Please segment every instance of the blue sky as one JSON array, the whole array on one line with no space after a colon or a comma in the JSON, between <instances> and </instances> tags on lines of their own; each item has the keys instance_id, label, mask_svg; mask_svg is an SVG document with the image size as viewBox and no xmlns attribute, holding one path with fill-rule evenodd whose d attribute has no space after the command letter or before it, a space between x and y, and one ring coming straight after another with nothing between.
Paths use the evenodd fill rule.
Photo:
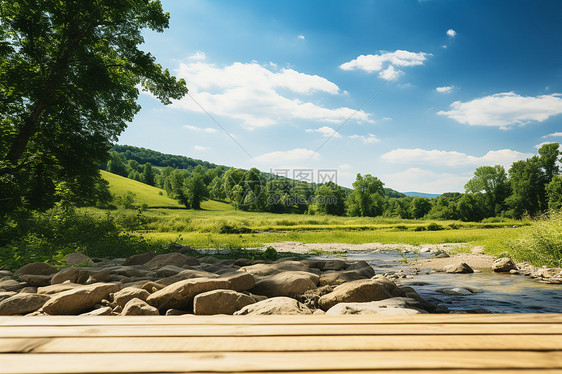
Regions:
<instances>
[{"instance_id":1,"label":"blue sky","mask_svg":"<svg viewBox=\"0 0 562 374\"><path fill-rule=\"evenodd\" d=\"M257 167L264 171L287 169L338 170L338 183L350 187L357 173L372 174L395 190L434 193L461 191L477 166L501 164L507 167L514 161L532 156L540 143L562 140L562 1L411 0L351 1L163 0L164 9L171 13L170 28L163 33L145 32L146 46L164 66L186 80L191 95L166 107L147 94L140 95L141 110L118 142L241 168Z\"/></svg>"}]
</instances>

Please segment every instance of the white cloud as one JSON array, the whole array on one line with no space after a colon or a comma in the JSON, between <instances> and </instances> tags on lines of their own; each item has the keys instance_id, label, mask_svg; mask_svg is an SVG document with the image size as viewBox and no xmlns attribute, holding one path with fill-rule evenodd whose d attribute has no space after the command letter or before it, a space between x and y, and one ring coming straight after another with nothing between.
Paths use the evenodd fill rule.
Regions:
<instances>
[{"instance_id":1,"label":"white cloud","mask_svg":"<svg viewBox=\"0 0 562 374\"><path fill-rule=\"evenodd\" d=\"M265 163L278 164L287 162L304 161L311 159L318 160L320 157L318 153L308 149L298 148L293 150L283 151L276 151L268 153L255 157L254 161L261 163Z\"/></svg>"},{"instance_id":2,"label":"white cloud","mask_svg":"<svg viewBox=\"0 0 562 374\"><path fill-rule=\"evenodd\" d=\"M440 46L443 48L446 49L448 48L448 46L444 44Z\"/></svg>"},{"instance_id":3,"label":"white cloud","mask_svg":"<svg viewBox=\"0 0 562 374\"><path fill-rule=\"evenodd\" d=\"M506 166L510 166L515 161L530 158L532 154L520 152L508 149L487 152L485 155L478 157L455 151L450 151L415 149L403 149L399 148L386 153L381 156L381 159L386 162L405 164L413 164L436 165L452 167L494 165L498 164Z\"/></svg>"},{"instance_id":4,"label":"white cloud","mask_svg":"<svg viewBox=\"0 0 562 374\"><path fill-rule=\"evenodd\" d=\"M456 35L457 34L455 30L451 29L448 29L446 33L448 37L454 38Z\"/></svg>"},{"instance_id":5,"label":"white cloud","mask_svg":"<svg viewBox=\"0 0 562 374\"><path fill-rule=\"evenodd\" d=\"M301 34L296 37L301 40L305 40L305 36Z\"/></svg>"},{"instance_id":6,"label":"white cloud","mask_svg":"<svg viewBox=\"0 0 562 374\"><path fill-rule=\"evenodd\" d=\"M454 86L450 85L452 86L448 86L436 87L435 90L439 93L449 93L453 91Z\"/></svg>"},{"instance_id":7,"label":"white cloud","mask_svg":"<svg viewBox=\"0 0 562 374\"><path fill-rule=\"evenodd\" d=\"M204 151L210 148L207 147L198 145L197 145L195 145L194 148L195 150L200 151Z\"/></svg>"},{"instance_id":8,"label":"white cloud","mask_svg":"<svg viewBox=\"0 0 562 374\"><path fill-rule=\"evenodd\" d=\"M307 129L304 131L309 132L316 132L321 133L323 137L341 138L341 134L332 128L327 126L325 126L315 129Z\"/></svg>"},{"instance_id":9,"label":"white cloud","mask_svg":"<svg viewBox=\"0 0 562 374\"><path fill-rule=\"evenodd\" d=\"M505 130L514 125L524 125L530 122L536 121L541 122L547 120L548 118L562 113L562 100L559 94L543 95L535 97L526 97L518 95L512 92L500 93L475 99L467 102L456 101L450 105L451 110L447 111L439 111L437 114L446 116L460 123L475 126L481 126L498 127Z\"/></svg>"},{"instance_id":10,"label":"white cloud","mask_svg":"<svg viewBox=\"0 0 562 374\"><path fill-rule=\"evenodd\" d=\"M457 175L449 173L440 173L428 170L417 168L410 168L404 171L384 175L380 175L386 186L402 192L416 192L433 193L456 192L464 191L464 186L469 179L473 176L469 174L463 175Z\"/></svg>"},{"instance_id":11,"label":"white cloud","mask_svg":"<svg viewBox=\"0 0 562 374\"><path fill-rule=\"evenodd\" d=\"M200 51L196 51L193 55L189 56L188 59L194 61L202 61L206 60L206 55L204 52Z\"/></svg>"},{"instance_id":12,"label":"white cloud","mask_svg":"<svg viewBox=\"0 0 562 374\"><path fill-rule=\"evenodd\" d=\"M219 131L213 128L202 128L190 125L185 125L182 127L195 131L202 131L210 133L215 133Z\"/></svg>"},{"instance_id":13,"label":"white cloud","mask_svg":"<svg viewBox=\"0 0 562 374\"><path fill-rule=\"evenodd\" d=\"M399 68L410 66L422 65L428 56L431 56L431 54L420 52L416 53L403 50L397 50L394 52L387 52L381 51L379 54L361 55L355 59L347 62L340 65L340 69L345 70L362 70L369 73L377 71L379 72L379 77L386 80L393 80L404 73Z\"/></svg>"},{"instance_id":14,"label":"white cloud","mask_svg":"<svg viewBox=\"0 0 562 374\"><path fill-rule=\"evenodd\" d=\"M349 164L341 164L340 166L339 164L339 169L346 170L350 169L353 167Z\"/></svg>"},{"instance_id":15,"label":"white cloud","mask_svg":"<svg viewBox=\"0 0 562 374\"><path fill-rule=\"evenodd\" d=\"M192 96L210 113L241 120L246 127L250 128L271 126L280 123L295 120L304 120L338 124L351 116L358 122L373 122L368 113L347 107L329 108L295 97L295 95L312 95L318 93L334 95L341 94L338 86L323 77L301 73L292 69L285 68L278 70L270 64L263 66L257 63L243 63L237 62L225 67L218 67L212 64L203 62L181 63L177 75L187 81ZM203 112L201 108L188 96L174 103L173 107L191 111Z\"/></svg>"},{"instance_id":16,"label":"white cloud","mask_svg":"<svg viewBox=\"0 0 562 374\"><path fill-rule=\"evenodd\" d=\"M371 144L380 142L380 140L376 135L372 134L368 134L368 136L358 135L353 135L349 136L349 138L354 139L359 139L365 144Z\"/></svg>"},{"instance_id":17,"label":"white cloud","mask_svg":"<svg viewBox=\"0 0 562 374\"><path fill-rule=\"evenodd\" d=\"M562 137L562 132L554 132L556 133L552 133L544 136L541 138L554 137Z\"/></svg>"}]
</instances>

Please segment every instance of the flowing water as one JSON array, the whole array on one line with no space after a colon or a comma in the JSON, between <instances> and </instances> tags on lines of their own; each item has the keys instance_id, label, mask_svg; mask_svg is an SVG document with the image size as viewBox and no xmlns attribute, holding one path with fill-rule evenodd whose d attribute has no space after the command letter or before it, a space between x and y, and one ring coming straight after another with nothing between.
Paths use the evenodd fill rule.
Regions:
<instances>
[{"instance_id":1,"label":"flowing water","mask_svg":"<svg viewBox=\"0 0 562 374\"><path fill-rule=\"evenodd\" d=\"M562 313L562 285L543 284L524 275L497 274L490 271L484 271L471 274L454 274L435 272L428 269L422 269L418 274L409 279L399 279L396 283L413 287L423 298L432 303L445 305L452 311L462 311L483 309L495 313ZM432 258L430 253L415 254L396 251L385 251L383 252L348 252L345 258L333 256L315 256L311 259L344 259L354 261L363 260L371 264L377 274L401 271L406 274L413 274L413 269L404 263L405 259L417 256L421 258ZM451 295L443 293L443 289L455 289L452 293L459 291L467 295Z\"/></svg>"}]
</instances>

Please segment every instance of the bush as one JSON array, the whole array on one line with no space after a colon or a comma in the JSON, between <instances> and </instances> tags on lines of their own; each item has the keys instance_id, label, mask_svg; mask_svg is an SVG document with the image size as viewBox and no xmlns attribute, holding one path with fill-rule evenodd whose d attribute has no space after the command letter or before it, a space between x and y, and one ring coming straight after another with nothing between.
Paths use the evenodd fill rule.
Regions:
<instances>
[{"instance_id":1,"label":"bush","mask_svg":"<svg viewBox=\"0 0 562 374\"><path fill-rule=\"evenodd\" d=\"M265 260L274 261L278 259L278 254L275 248L274 248L270 246L264 251L263 257Z\"/></svg>"},{"instance_id":2,"label":"bush","mask_svg":"<svg viewBox=\"0 0 562 374\"><path fill-rule=\"evenodd\" d=\"M434 231L443 230L444 228L440 225L434 222L432 222L427 226L427 230L430 231Z\"/></svg>"}]
</instances>

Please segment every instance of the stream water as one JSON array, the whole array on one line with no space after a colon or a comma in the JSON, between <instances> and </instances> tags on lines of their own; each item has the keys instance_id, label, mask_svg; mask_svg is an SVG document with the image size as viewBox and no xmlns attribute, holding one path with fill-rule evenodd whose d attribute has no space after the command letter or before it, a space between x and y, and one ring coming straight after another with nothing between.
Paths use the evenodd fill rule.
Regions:
<instances>
[{"instance_id":1,"label":"stream water","mask_svg":"<svg viewBox=\"0 0 562 374\"><path fill-rule=\"evenodd\" d=\"M494 313L562 313L562 285L544 284L523 275L498 274L490 271L476 272L472 274L454 274L435 272L428 269L422 269L418 274L409 279L398 279L397 284L410 286L416 290L423 298L432 303L445 305L452 311L484 309ZM413 269L404 263L404 259L416 256L423 258L431 258L432 254L428 253L415 254L396 251L386 251L382 252L348 252L345 259L353 261L363 260L371 264L377 274L402 271L406 274L412 274ZM464 295L447 295L440 290L458 288ZM313 259L343 259L345 258L328 255L310 257Z\"/></svg>"}]
</instances>

